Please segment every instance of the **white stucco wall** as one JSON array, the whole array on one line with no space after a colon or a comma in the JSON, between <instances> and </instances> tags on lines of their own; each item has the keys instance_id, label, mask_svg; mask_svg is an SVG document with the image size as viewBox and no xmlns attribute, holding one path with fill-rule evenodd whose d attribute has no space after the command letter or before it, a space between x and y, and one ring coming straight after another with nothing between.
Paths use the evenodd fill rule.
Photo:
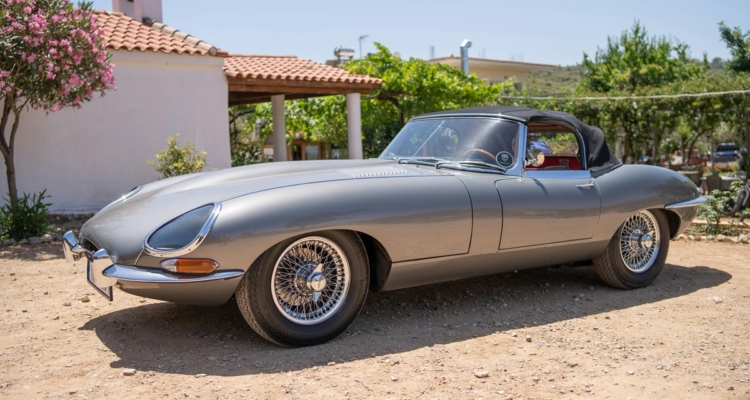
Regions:
<instances>
[{"instance_id":1,"label":"white stucco wall","mask_svg":"<svg viewBox=\"0 0 750 400\"><path fill-rule=\"evenodd\" d=\"M164 149L170 135L180 133L179 142L194 141L197 149L207 151L207 170L230 168L227 107L228 103L227 83L222 68L223 60L217 57L180 55L133 51L112 51L117 91L110 91L103 97L84 104L82 109L67 109L52 113L30 110L23 113L16 141L15 162L19 194L37 192L47 188L53 212L83 212L96 211L134 187L158 179L158 174L147 162L154 159L155 154ZM0 168L0 194L8 193L4 163Z\"/></svg>"}]
</instances>

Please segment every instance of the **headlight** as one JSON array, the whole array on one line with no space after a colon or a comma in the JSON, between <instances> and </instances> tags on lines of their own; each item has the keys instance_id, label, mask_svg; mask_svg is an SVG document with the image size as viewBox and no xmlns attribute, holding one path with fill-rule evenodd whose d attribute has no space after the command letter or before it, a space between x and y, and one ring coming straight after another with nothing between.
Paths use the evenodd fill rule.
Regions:
<instances>
[{"instance_id":1,"label":"headlight","mask_svg":"<svg viewBox=\"0 0 750 400\"><path fill-rule=\"evenodd\" d=\"M129 192L124 195L106 206L99 211L100 212L112 206L120 203L130 198L139 192L142 188L142 186L139 186L134 188Z\"/></svg>"},{"instance_id":2,"label":"headlight","mask_svg":"<svg viewBox=\"0 0 750 400\"><path fill-rule=\"evenodd\" d=\"M203 206L188 212L166 223L148 235L144 243L144 249L147 253L159 257L168 257L186 254L197 248L209 232L218 216L221 208L220 202Z\"/></svg>"}]
</instances>

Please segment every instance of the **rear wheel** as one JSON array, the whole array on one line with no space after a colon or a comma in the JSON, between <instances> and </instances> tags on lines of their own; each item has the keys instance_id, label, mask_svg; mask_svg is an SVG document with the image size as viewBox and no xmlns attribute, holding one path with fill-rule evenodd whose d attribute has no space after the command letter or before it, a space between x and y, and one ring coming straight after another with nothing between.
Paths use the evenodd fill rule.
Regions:
<instances>
[{"instance_id":1,"label":"rear wheel","mask_svg":"<svg viewBox=\"0 0 750 400\"><path fill-rule=\"evenodd\" d=\"M361 310L368 290L369 268L363 244L357 235L349 232L332 231L307 235L287 240L276 245L261 255L246 273L236 290L236 299L241 312L248 324L260 335L270 341L283 346L304 346L322 343L336 337L352 323Z\"/></svg>"},{"instance_id":2,"label":"rear wheel","mask_svg":"<svg viewBox=\"0 0 750 400\"><path fill-rule=\"evenodd\" d=\"M667 256L669 244L669 226L665 213L660 210L641 210L633 215L624 222L613 237L604 253L593 260L597 273L601 279L611 286L624 289L631 289L643 287L653 282L663 268Z\"/></svg>"}]
</instances>

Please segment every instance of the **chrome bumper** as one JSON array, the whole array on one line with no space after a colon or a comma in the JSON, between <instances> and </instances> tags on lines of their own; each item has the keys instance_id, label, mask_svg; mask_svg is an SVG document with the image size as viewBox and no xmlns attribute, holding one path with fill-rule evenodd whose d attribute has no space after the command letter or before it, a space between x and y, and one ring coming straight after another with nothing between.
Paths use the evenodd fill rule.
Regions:
<instances>
[{"instance_id":1,"label":"chrome bumper","mask_svg":"<svg viewBox=\"0 0 750 400\"><path fill-rule=\"evenodd\" d=\"M206 275L190 276L180 275L152 268L145 268L127 265L113 264L103 271L103 275L116 281L145 283L164 284L194 283L239 278L245 273L241 270L222 270Z\"/></svg>"},{"instance_id":2,"label":"chrome bumper","mask_svg":"<svg viewBox=\"0 0 750 400\"><path fill-rule=\"evenodd\" d=\"M93 253L82 246L73 232L68 231L63 237L62 243L66 261L73 263L83 257L87 258L87 279L100 293L112 301L112 287L117 284L124 291L164 288L164 285L172 286L172 284L188 284L232 280L243 276L244 270L220 270L207 275L180 275L159 269L117 264L113 262L105 249L100 249ZM180 300L179 302L191 303L189 291L177 297L173 296L165 298L157 293L148 293L144 297L163 299L170 301ZM216 301L209 301L210 304L222 304Z\"/></svg>"},{"instance_id":3,"label":"chrome bumper","mask_svg":"<svg viewBox=\"0 0 750 400\"><path fill-rule=\"evenodd\" d=\"M678 215L680 220L680 226L672 232L671 239L674 239L681 234L686 231L688 227L692 224L693 219L697 216L698 210L700 206L707 201L706 197L700 196L691 200L666 205L665 209L670 211Z\"/></svg>"},{"instance_id":4,"label":"chrome bumper","mask_svg":"<svg viewBox=\"0 0 750 400\"><path fill-rule=\"evenodd\" d=\"M707 201L707 197L701 196L694 199L682 202L677 203L673 203L665 206L665 209L670 210L685 208L695 207L699 206Z\"/></svg>"},{"instance_id":5,"label":"chrome bumper","mask_svg":"<svg viewBox=\"0 0 750 400\"><path fill-rule=\"evenodd\" d=\"M104 270L114 265L110 257L106 250L100 249L93 253L82 246L78 241L74 233L69 231L64 234L62 242L66 261L73 263L81 259L81 257L86 257L87 261L87 280L98 292L111 301L113 300L112 286L117 282L117 279L104 275Z\"/></svg>"}]
</instances>

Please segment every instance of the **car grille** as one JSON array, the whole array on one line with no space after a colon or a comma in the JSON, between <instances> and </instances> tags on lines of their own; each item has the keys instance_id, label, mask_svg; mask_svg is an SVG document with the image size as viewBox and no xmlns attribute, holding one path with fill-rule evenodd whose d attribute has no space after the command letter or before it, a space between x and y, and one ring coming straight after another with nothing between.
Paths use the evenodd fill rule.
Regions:
<instances>
[{"instance_id":1,"label":"car grille","mask_svg":"<svg viewBox=\"0 0 750 400\"><path fill-rule=\"evenodd\" d=\"M98 247L92 242L86 238L83 238L81 242L82 247L83 247L93 253L100 249Z\"/></svg>"}]
</instances>

